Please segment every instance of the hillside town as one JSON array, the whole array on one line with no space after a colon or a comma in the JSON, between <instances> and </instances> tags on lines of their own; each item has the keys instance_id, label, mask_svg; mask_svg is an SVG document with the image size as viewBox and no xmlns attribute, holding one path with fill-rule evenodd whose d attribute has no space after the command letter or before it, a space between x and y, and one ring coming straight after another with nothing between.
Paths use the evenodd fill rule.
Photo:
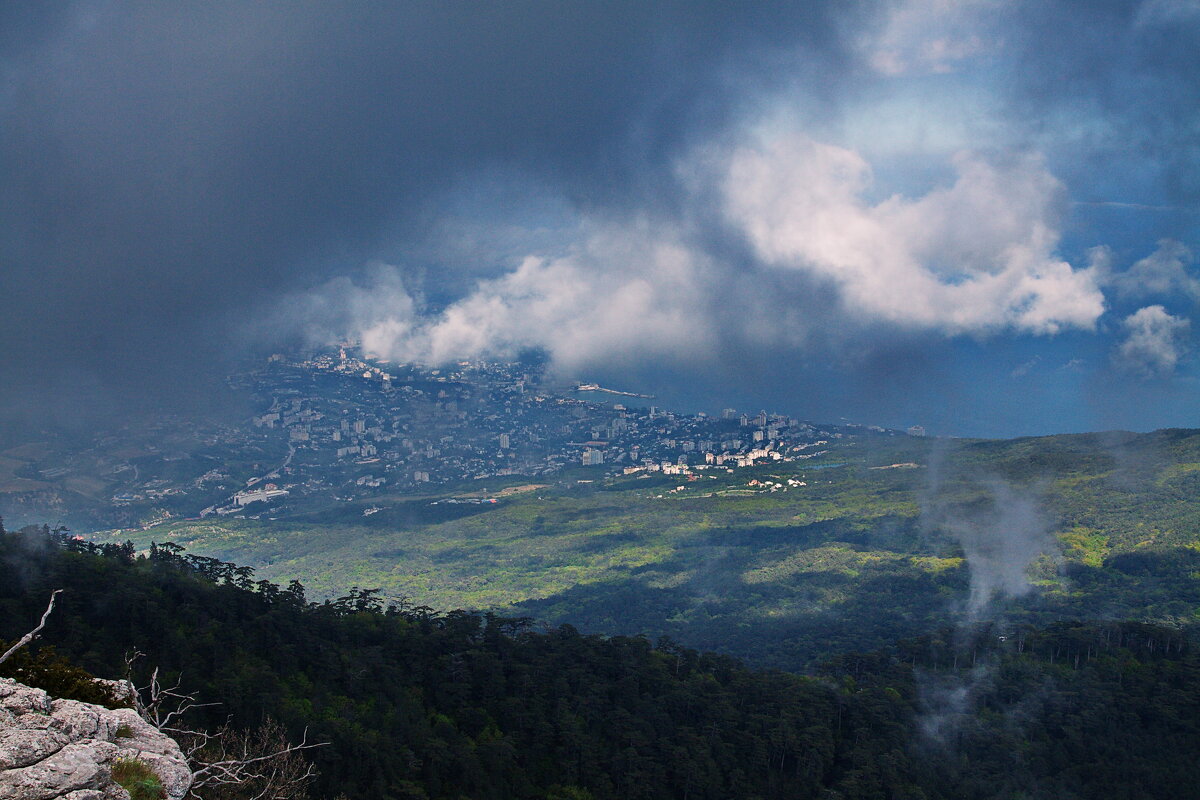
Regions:
<instances>
[{"instance_id":1,"label":"hillside town","mask_svg":"<svg viewBox=\"0 0 1200 800\"><path fill-rule=\"evenodd\" d=\"M382 487L417 491L422 485L517 475L546 476L570 467L603 467L603 472L684 474L708 468L735 468L770 462L811 458L824 452L821 446L852 431L844 426L818 426L764 410L751 415L726 408L719 417L632 406L632 393L607 390L625 402L601 402L581 397L599 388L593 383L566 389L550 386L536 365L502 362L466 361L441 369L368 360L343 347L296 361L277 354L262 368L234 379L249 388L265 409L251 420L255 428L284 434L291 449L290 464L270 476L302 491L326 481L331 474L353 474L353 482L339 485L353 494ZM251 496L244 493L231 506L244 506Z\"/></svg>"},{"instance_id":2,"label":"hillside town","mask_svg":"<svg viewBox=\"0 0 1200 800\"><path fill-rule=\"evenodd\" d=\"M893 436L893 432L853 425L817 425L766 411L744 412L729 408L716 415L679 413L647 404L651 397L586 383L555 384L537 362L464 361L441 367L392 363L365 357L353 343L300 354L276 354L227 379L232 391L248 401L255 412L237 424L209 424L174 418L103 434L75 449L40 443L16 454L14 478L26 492L8 492L5 507L61 508L91 501L92 513L107 524L154 525L174 518L213 515L255 516L287 506L317 506L385 494L419 494L452 484L504 480L516 475L542 479L577 468L594 478L615 475L686 475L819 457L838 438L871 432Z\"/></svg>"}]
</instances>

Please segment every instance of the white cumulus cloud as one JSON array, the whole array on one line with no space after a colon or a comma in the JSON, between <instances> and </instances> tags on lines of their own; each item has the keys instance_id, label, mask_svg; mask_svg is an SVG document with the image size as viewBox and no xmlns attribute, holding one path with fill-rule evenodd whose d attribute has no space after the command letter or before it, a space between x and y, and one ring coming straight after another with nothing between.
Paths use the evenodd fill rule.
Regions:
<instances>
[{"instance_id":1,"label":"white cumulus cloud","mask_svg":"<svg viewBox=\"0 0 1200 800\"><path fill-rule=\"evenodd\" d=\"M513 356L528 348L545 348L558 365L571 368L588 363L634 361L681 355L692 356L713 349L715 332L705 321L713 293L711 260L658 231L637 227L601 230L567 254L556 258L528 257L515 270L499 278L480 282L473 292L439 312L413 323L403 317L378 319L362 330L364 345L370 351L390 358L436 362L485 355Z\"/></svg>"},{"instance_id":2,"label":"white cumulus cloud","mask_svg":"<svg viewBox=\"0 0 1200 800\"><path fill-rule=\"evenodd\" d=\"M1184 342L1190 323L1187 319L1171 316L1162 305L1152 305L1141 309L1123 320L1122 325L1128 336L1118 347L1116 358L1118 364L1129 371L1148 377L1164 377L1173 373L1184 349Z\"/></svg>"},{"instance_id":3,"label":"white cumulus cloud","mask_svg":"<svg viewBox=\"0 0 1200 800\"><path fill-rule=\"evenodd\" d=\"M957 181L913 200L897 195L874 205L864 198L873 178L869 165L856 152L791 135L735 151L724 182L728 217L744 230L763 262L824 278L838 286L849 314L954 334L1008 328L1038 334L1053 334L1065 328L1091 329L1104 310L1103 297L1091 268L1077 269L1053 255L1059 237L1054 221L1062 187L1037 159L1025 158L1000 166L966 153L956 157Z\"/></svg>"},{"instance_id":4,"label":"white cumulus cloud","mask_svg":"<svg viewBox=\"0 0 1200 800\"><path fill-rule=\"evenodd\" d=\"M1047 336L1067 328L1092 329L1105 307L1092 267L1077 269L1054 255L1061 187L1036 158L1021 158L1000 163L965 154L956 159L957 179L918 197L869 202L872 169L859 153L796 135L720 150L698 151L680 167L682 210L672 216L584 223L582 239L560 255L529 255L505 275L477 282L465 295L441 308L429 310L394 276L377 275L372 285L350 291L340 284L338 301L308 302L311 307L359 308L357 333L369 351L391 359L437 363L477 356L511 356L531 348L547 350L554 363L571 371L593 365L699 364L764 348L828 347L881 327L944 335L1014 332Z\"/></svg>"}]
</instances>

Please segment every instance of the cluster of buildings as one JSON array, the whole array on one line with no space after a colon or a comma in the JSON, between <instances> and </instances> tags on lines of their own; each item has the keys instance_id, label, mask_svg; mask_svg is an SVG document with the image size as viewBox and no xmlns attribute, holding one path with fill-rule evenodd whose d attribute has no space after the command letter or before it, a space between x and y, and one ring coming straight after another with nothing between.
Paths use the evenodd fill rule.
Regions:
<instances>
[{"instance_id":1,"label":"cluster of buildings","mask_svg":"<svg viewBox=\"0 0 1200 800\"><path fill-rule=\"evenodd\" d=\"M727 409L717 415L673 413L648 404L653 398L589 384L554 384L537 363L470 361L437 368L372 360L349 346L294 357L280 355L228 380L237 392L249 395L258 412L241 424L169 418L100 435L85 449L41 460L41 481L55 480L76 493L97 495L97 524L139 525L154 520L202 514L253 516L282 505L298 507L391 493L419 493L432 487L516 475L538 478L584 468L602 475L687 475L817 457L833 440L866 432L856 425L813 425L785 415Z\"/></svg>"},{"instance_id":2,"label":"cluster of buildings","mask_svg":"<svg viewBox=\"0 0 1200 800\"><path fill-rule=\"evenodd\" d=\"M587 385L553 386L537 365L480 361L462 362L442 368L368 360L348 346L298 359L274 356L265 367L238 379L251 389L263 409L251 420L254 428L285 439L290 450L287 465L267 475L295 495L327 491L344 498L383 488L395 491L419 490L421 486L512 475L545 476L572 467L602 467L613 474L687 475L696 470L743 467L815 457L830 440L852 434L849 426L817 426L765 410L752 415L725 408L721 415L678 414L653 407L632 407L642 396ZM262 496L261 489L223 507L238 510L259 499L273 499L287 495ZM606 392L620 402L598 402L596 392Z\"/></svg>"}]
</instances>

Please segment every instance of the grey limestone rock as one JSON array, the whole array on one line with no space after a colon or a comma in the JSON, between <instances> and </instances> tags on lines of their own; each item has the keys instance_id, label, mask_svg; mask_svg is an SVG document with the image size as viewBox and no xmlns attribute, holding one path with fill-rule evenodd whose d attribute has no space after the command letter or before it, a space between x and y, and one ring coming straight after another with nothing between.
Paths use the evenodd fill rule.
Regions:
<instances>
[{"instance_id":1,"label":"grey limestone rock","mask_svg":"<svg viewBox=\"0 0 1200 800\"><path fill-rule=\"evenodd\" d=\"M0 679L0 798L7 800L128 800L128 794L111 779L112 763L121 758L135 758L147 764L159 777L170 800L183 800L192 783L191 771L177 743L144 721L131 709L111 710L78 701L49 698L44 691L25 686L10 679Z\"/></svg>"}]
</instances>

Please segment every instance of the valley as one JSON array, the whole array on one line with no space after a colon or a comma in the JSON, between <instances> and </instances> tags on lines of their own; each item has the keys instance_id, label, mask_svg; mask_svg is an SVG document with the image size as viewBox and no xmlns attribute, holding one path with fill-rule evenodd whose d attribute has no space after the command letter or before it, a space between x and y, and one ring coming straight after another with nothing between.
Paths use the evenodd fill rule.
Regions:
<instances>
[{"instance_id":1,"label":"valley","mask_svg":"<svg viewBox=\"0 0 1200 800\"><path fill-rule=\"evenodd\" d=\"M101 541L132 541L139 550L169 539L196 553L254 566L260 576L280 583L299 579L315 597L337 597L356 587L379 588L384 599L529 616L598 632L671 636L690 645L733 654L755 665L797 669L841 651L868 648L978 616L1017 624L1071 618L1126 618L1192 627L1200 615L1200 431L1164 431L1151 434L1108 434L991 441L874 437L840 442L823 459L701 475L691 482L660 476L565 477L511 493L494 481L469 502L453 502L462 492L374 498L269 520L212 519L169 523L149 531L113 531ZM970 538L982 536L1018 542L1011 551L989 550Z\"/></svg>"}]
</instances>

